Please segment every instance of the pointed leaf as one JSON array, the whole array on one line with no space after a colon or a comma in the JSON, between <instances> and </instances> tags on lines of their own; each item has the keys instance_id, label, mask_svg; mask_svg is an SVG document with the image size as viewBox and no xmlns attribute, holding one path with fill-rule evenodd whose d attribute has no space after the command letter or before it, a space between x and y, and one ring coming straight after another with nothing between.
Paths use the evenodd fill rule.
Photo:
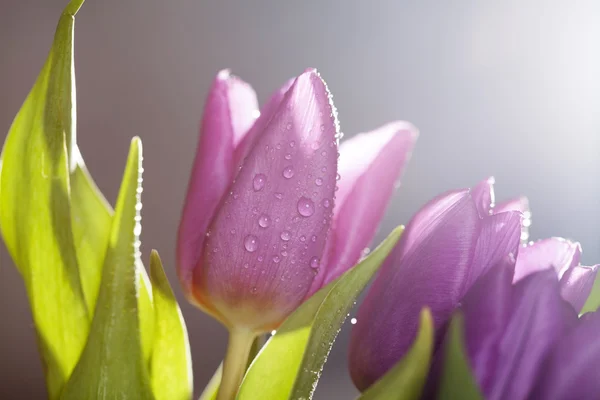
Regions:
<instances>
[{"instance_id":1,"label":"pointed leaf","mask_svg":"<svg viewBox=\"0 0 600 400\"><path fill-rule=\"evenodd\" d=\"M442 375L441 383L437 398L440 400L451 400L455 399L470 400L484 400L472 372L466 352L464 340L464 324L462 314L456 314L451 321L446 340L444 365Z\"/></svg>"},{"instance_id":2,"label":"pointed leaf","mask_svg":"<svg viewBox=\"0 0 600 400\"><path fill-rule=\"evenodd\" d=\"M75 168L70 174L72 213L72 224L81 281L88 309L92 314L95 308L102 275L102 268L110 234L113 210L97 187L87 169L76 145L73 152ZM153 344L154 320L154 312L150 293L151 287L146 271L142 266L138 271L141 286L138 298L138 306L143 349L145 360L149 361Z\"/></svg>"},{"instance_id":3,"label":"pointed leaf","mask_svg":"<svg viewBox=\"0 0 600 400\"><path fill-rule=\"evenodd\" d=\"M192 380L191 359L190 351L186 327L182 315L163 268L162 263L157 251L153 249L150 259L150 267L152 283L155 318L156 322L154 336L154 343L150 367L152 391L156 400L186 400L191 398L193 384Z\"/></svg>"},{"instance_id":4,"label":"pointed leaf","mask_svg":"<svg viewBox=\"0 0 600 400\"><path fill-rule=\"evenodd\" d=\"M421 318L420 329L412 346L406 355L389 371L360 396L359 400L419 400L428 375L433 348L434 332L433 319L430 310L426 308L421 311Z\"/></svg>"},{"instance_id":5,"label":"pointed leaf","mask_svg":"<svg viewBox=\"0 0 600 400\"><path fill-rule=\"evenodd\" d=\"M267 398L278 399L288 399L311 398L332 345L342 325L356 298L364 288L398 240L403 229L399 227L393 231L383 243L362 262L316 293L288 317L263 348L249 368L240 388L238 398L242 400L263 399Z\"/></svg>"},{"instance_id":6,"label":"pointed leaf","mask_svg":"<svg viewBox=\"0 0 600 400\"><path fill-rule=\"evenodd\" d=\"M86 340L90 319L80 281L71 223L71 211L69 178L71 151L75 136L75 118L73 60L73 44L74 16L84 0L73 0L67 7L60 18L51 50L34 86L14 120L4 144L0 180L0 225L5 243L25 282L44 366L50 399L56 399L78 360Z\"/></svg>"},{"instance_id":7,"label":"pointed leaf","mask_svg":"<svg viewBox=\"0 0 600 400\"><path fill-rule=\"evenodd\" d=\"M113 219L96 310L92 323L89 337L81 357L65 389L61 398L65 400L76 399L112 399L119 398L152 399L146 364L143 356L140 335L140 323L138 317L138 281L140 264L139 255L139 247L141 196L141 141L135 137L132 143Z\"/></svg>"}]
</instances>

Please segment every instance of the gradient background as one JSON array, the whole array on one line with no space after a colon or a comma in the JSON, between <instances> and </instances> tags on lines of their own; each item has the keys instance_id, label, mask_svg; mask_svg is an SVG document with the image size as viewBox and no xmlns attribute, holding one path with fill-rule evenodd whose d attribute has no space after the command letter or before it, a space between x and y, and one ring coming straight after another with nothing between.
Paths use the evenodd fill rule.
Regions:
<instances>
[{"instance_id":1,"label":"gradient background","mask_svg":"<svg viewBox=\"0 0 600 400\"><path fill-rule=\"evenodd\" d=\"M540 0L482 1L326 1L88 0L77 17L76 48L79 144L90 171L109 200L114 203L131 136L141 135L145 153L143 249L146 259L152 247L159 249L179 297L174 268L175 233L196 142L204 97L217 70L226 67L253 84L262 101L283 82L311 65L319 69L332 91L346 137L396 119L410 120L422 133L411 162L380 231L378 241L397 224L405 223L418 206L443 190L469 186L492 174L496 176L498 200L525 193L530 197L533 214L532 239L558 235L582 241L585 263L600 262L600 158L600 4L597 0L557 1ZM2 140L44 62L64 0L2 0L0 7L0 128ZM37 356L32 323L22 282L2 246L0 264L0 398L44 399L44 382ZM192 346L196 388L199 394L225 353L226 331L214 321L182 301ZM338 339L316 394L317 399L345 399L355 397L345 364L349 329L346 325Z\"/></svg>"}]
</instances>

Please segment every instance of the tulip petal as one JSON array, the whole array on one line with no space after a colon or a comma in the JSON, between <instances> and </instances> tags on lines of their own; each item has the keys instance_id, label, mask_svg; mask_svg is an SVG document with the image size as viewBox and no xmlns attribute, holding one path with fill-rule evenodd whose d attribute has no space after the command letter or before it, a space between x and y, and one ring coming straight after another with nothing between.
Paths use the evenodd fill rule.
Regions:
<instances>
[{"instance_id":1,"label":"tulip petal","mask_svg":"<svg viewBox=\"0 0 600 400\"><path fill-rule=\"evenodd\" d=\"M228 327L236 326L256 331L265 331L277 326L303 299L317 273L331 219L337 162L338 124L326 85L313 69L299 76L287 93L263 132L258 136L211 225L200 265L194 271L194 293L196 297L207 296ZM322 185L315 185L316 178L322 179Z\"/></svg>"},{"instance_id":2,"label":"tulip petal","mask_svg":"<svg viewBox=\"0 0 600 400\"><path fill-rule=\"evenodd\" d=\"M199 260L206 231L222 197L231 183L234 173L233 150L254 121L257 107L256 96L250 85L235 77L230 76L229 71L225 70L219 73L214 81L205 104L200 136L188 188L178 233L177 248L178 274L186 294L191 293L192 270Z\"/></svg>"},{"instance_id":3,"label":"tulip petal","mask_svg":"<svg viewBox=\"0 0 600 400\"><path fill-rule=\"evenodd\" d=\"M418 328L418 316L421 309L426 306L431 309L436 328L444 325L464 294L466 277L473 257L476 240L479 233L481 219L468 191L458 191L443 195L430 202L413 217L396 247L386 260L358 312L358 321L352 331L350 347L350 369L352 379L359 390L364 390L382 376L403 356L414 339Z\"/></svg>"},{"instance_id":4,"label":"tulip petal","mask_svg":"<svg viewBox=\"0 0 600 400\"><path fill-rule=\"evenodd\" d=\"M561 293L564 299L570 303L578 313L581 311L592 289L598 271L599 265L589 267L587 266L576 266L571 268L566 271L560 280Z\"/></svg>"},{"instance_id":5,"label":"tulip petal","mask_svg":"<svg viewBox=\"0 0 600 400\"><path fill-rule=\"evenodd\" d=\"M523 196L500 203L496 205L493 210L493 213L496 214L509 211L520 211L523 215L522 227L521 232L521 242L526 243L529 238L529 228L531 225L531 213L528 199Z\"/></svg>"},{"instance_id":6,"label":"tulip petal","mask_svg":"<svg viewBox=\"0 0 600 400\"><path fill-rule=\"evenodd\" d=\"M546 361L544 370L532 394L531 399L559 400L580 399L590 399L597 398L600 391L600 381L599 377L600 365L600 341L597 336L600 331L600 312L584 314L578 325L556 344Z\"/></svg>"},{"instance_id":7,"label":"tulip petal","mask_svg":"<svg viewBox=\"0 0 600 400\"><path fill-rule=\"evenodd\" d=\"M462 302L462 309L465 320L465 334L467 351L473 371L481 388L484 393L489 393L493 383L498 362L500 340L510 316L510 311L512 288L512 279L516 260L511 256L507 256L493 267L490 271L480 278L469 291Z\"/></svg>"},{"instance_id":8,"label":"tulip petal","mask_svg":"<svg viewBox=\"0 0 600 400\"><path fill-rule=\"evenodd\" d=\"M401 174L409 158L418 135L416 129L406 122L394 122L369 133L359 134L341 145L339 162L338 166L341 178L338 184L339 189L336 195L336 203L332 225L327 244L327 271L323 281L311 291L316 291L321 286L335 279L348 269L358 262L364 248L368 246L373 238L394 190L394 186Z\"/></svg>"},{"instance_id":9,"label":"tulip petal","mask_svg":"<svg viewBox=\"0 0 600 400\"><path fill-rule=\"evenodd\" d=\"M534 272L544 270L553 266L560 279L567 270L579 264L581 253L581 247L579 243L556 237L551 237L520 248L515 271L514 282L515 282Z\"/></svg>"},{"instance_id":10,"label":"tulip petal","mask_svg":"<svg viewBox=\"0 0 600 400\"><path fill-rule=\"evenodd\" d=\"M471 190L471 194L477 208L481 217L489 216L492 212L492 208L494 204L495 200L494 190L493 186L495 182L494 177L489 177L475 186Z\"/></svg>"},{"instance_id":11,"label":"tulip petal","mask_svg":"<svg viewBox=\"0 0 600 400\"><path fill-rule=\"evenodd\" d=\"M274 93L271 96L265 105L261 108L259 117L257 118L255 122L236 147L234 154L234 163L239 166L250 150L255 143L257 138L264 130L279 107L285 95L296 79L291 79L283 85Z\"/></svg>"},{"instance_id":12,"label":"tulip petal","mask_svg":"<svg viewBox=\"0 0 600 400\"><path fill-rule=\"evenodd\" d=\"M511 211L489 216L483 219L481 231L477 244L472 266L469 271L469 276L467 280L467 287L470 287L478 279L486 273L488 269L497 264L503 259L510 254L516 256L519 246L519 240L521 232L521 213L517 211Z\"/></svg>"},{"instance_id":13,"label":"tulip petal","mask_svg":"<svg viewBox=\"0 0 600 400\"><path fill-rule=\"evenodd\" d=\"M531 390L547 352L555 342L577 323L577 315L569 304L564 301L560 295L556 274L551 268L530 275L515 285L512 299L511 316L499 345L499 364L496 370L493 384L486 397L491 400L512 399L524 399ZM496 301L492 298L485 298L489 301Z\"/></svg>"}]
</instances>

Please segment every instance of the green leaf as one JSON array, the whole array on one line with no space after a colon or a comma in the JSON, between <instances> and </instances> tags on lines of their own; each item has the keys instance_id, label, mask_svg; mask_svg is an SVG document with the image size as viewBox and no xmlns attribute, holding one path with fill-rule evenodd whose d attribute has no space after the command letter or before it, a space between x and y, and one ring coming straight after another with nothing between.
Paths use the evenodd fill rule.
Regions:
<instances>
[{"instance_id":1,"label":"green leaf","mask_svg":"<svg viewBox=\"0 0 600 400\"><path fill-rule=\"evenodd\" d=\"M75 85L73 71L73 42L74 16L84 0L73 0L61 15L49 55L32 89L12 124L3 147L0 177L0 226L5 243L25 283L36 328L50 399L56 399L78 360L86 340L91 318L87 308L80 279L71 223L70 180L70 155L75 138L73 93Z\"/></svg>"},{"instance_id":2,"label":"green leaf","mask_svg":"<svg viewBox=\"0 0 600 400\"><path fill-rule=\"evenodd\" d=\"M451 400L455 399L468 400L484 400L472 372L466 353L464 342L463 323L463 316L458 312L453 318L450 324L445 343L445 353L444 368L437 399L442 400Z\"/></svg>"},{"instance_id":3,"label":"green leaf","mask_svg":"<svg viewBox=\"0 0 600 400\"><path fill-rule=\"evenodd\" d=\"M311 398L332 345L343 323L355 300L392 249L404 229L400 227L393 231L383 243L368 257L339 278L316 293L288 317L263 348L249 368L240 388L238 398L242 400L263 399L290 399Z\"/></svg>"},{"instance_id":4,"label":"green leaf","mask_svg":"<svg viewBox=\"0 0 600 400\"><path fill-rule=\"evenodd\" d=\"M72 221L74 237L81 281L88 309L94 311L102 274L102 270L110 233L113 211L111 207L97 187L86 167L76 145L73 151L75 168L71 173L71 187ZM141 267L138 272L141 285L138 300L138 306L143 349L145 360L149 361L152 350L154 327L154 313L150 291L151 287L145 268Z\"/></svg>"},{"instance_id":5,"label":"green leaf","mask_svg":"<svg viewBox=\"0 0 600 400\"><path fill-rule=\"evenodd\" d=\"M198 400L216 400L218 392L222 377L222 372L223 364L221 363L217 369L207 385Z\"/></svg>"},{"instance_id":6,"label":"green leaf","mask_svg":"<svg viewBox=\"0 0 600 400\"><path fill-rule=\"evenodd\" d=\"M118 199L110 233L109 246L105 259L97 305L92 324L89 337L79 361L63 392L62 399L153 399L146 364L143 356L140 335L140 323L138 317L138 280L141 263L139 259L140 210L142 158L141 141L134 137L131 147Z\"/></svg>"},{"instance_id":7,"label":"green leaf","mask_svg":"<svg viewBox=\"0 0 600 400\"><path fill-rule=\"evenodd\" d=\"M593 312L597 310L600 306L600 274L598 274L595 279L592 289L581 311L581 315L588 312Z\"/></svg>"},{"instance_id":8,"label":"green leaf","mask_svg":"<svg viewBox=\"0 0 600 400\"><path fill-rule=\"evenodd\" d=\"M156 327L154 335L154 343L150 366L152 390L156 400L186 400L191 398L193 385L192 381L191 358L186 327L179 307L170 286L157 251L153 249L150 259L150 265L153 293Z\"/></svg>"},{"instance_id":9,"label":"green leaf","mask_svg":"<svg viewBox=\"0 0 600 400\"><path fill-rule=\"evenodd\" d=\"M433 319L430 310L426 308L421 311L421 318L420 329L416 338L409 352L389 371L366 391L360 396L359 400L415 400L420 399L428 374L433 350L434 334Z\"/></svg>"}]
</instances>

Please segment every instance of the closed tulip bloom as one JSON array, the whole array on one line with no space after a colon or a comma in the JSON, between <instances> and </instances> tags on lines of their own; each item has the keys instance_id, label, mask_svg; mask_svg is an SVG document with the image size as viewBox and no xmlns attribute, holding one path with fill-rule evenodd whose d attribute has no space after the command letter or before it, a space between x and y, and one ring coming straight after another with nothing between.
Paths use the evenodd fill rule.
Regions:
<instances>
[{"instance_id":1,"label":"closed tulip bloom","mask_svg":"<svg viewBox=\"0 0 600 400\"><path fill-rule=\"evenodd\" d=\"M351 376L357 388L363 391L386 373L407 352L416 334L420 309L426 306L430 308L439 337L450 316L474 283L493 266L509 254L517 254L520 239L522 214L520 210L494 213L491 206L493 199L492 180L487 180L472 189L449 192L434 199L417 212L407 226L401 239L384 263L358 312L357 319L351 334L349 365Z\"/></svg>"},{"instance_id":2,"label":"closed tulip bloom","mask_svg":"<svg viewBox=\"0 0 600 400\"><path fill-rule=\"evenodd\" d=\"M408 123L394 122L369 133L358 135L342 144L338 152L339 127L331 96L323 80L314 70L308 70L275 93L259 113L254 92L249 85L225 71L218 75L207 98L201 132L179 229L177 246L178 272L184 290L191 301L223 323L230 331L230 348L250 347L247 339L276 328L288 315L313 293L340 275L358 261L362 251L371 241L416 140L416 130ZM224 365L226 377L232 364L229 349Z\"/></svg>"},{"instance_id":3,"label":"closed tulip bloom","mask_svg":"<svg viewBox=\"0 0 600 400\"><path fill-rule=\"evenodd\" d=\"M513 284L513 275L515 268L514 261L499 264L478 282L465 297L461 309L464 316L466 349L473 373L484 397L490 400L512 399L517 400L551 399L562 400L595 398L600 388L598 377L600 347L595 344L600 327L597 313L584 315L579 321L575 309L563 298L557 274L552 267L533 272Z\"/></svg>"}]
</instances>

